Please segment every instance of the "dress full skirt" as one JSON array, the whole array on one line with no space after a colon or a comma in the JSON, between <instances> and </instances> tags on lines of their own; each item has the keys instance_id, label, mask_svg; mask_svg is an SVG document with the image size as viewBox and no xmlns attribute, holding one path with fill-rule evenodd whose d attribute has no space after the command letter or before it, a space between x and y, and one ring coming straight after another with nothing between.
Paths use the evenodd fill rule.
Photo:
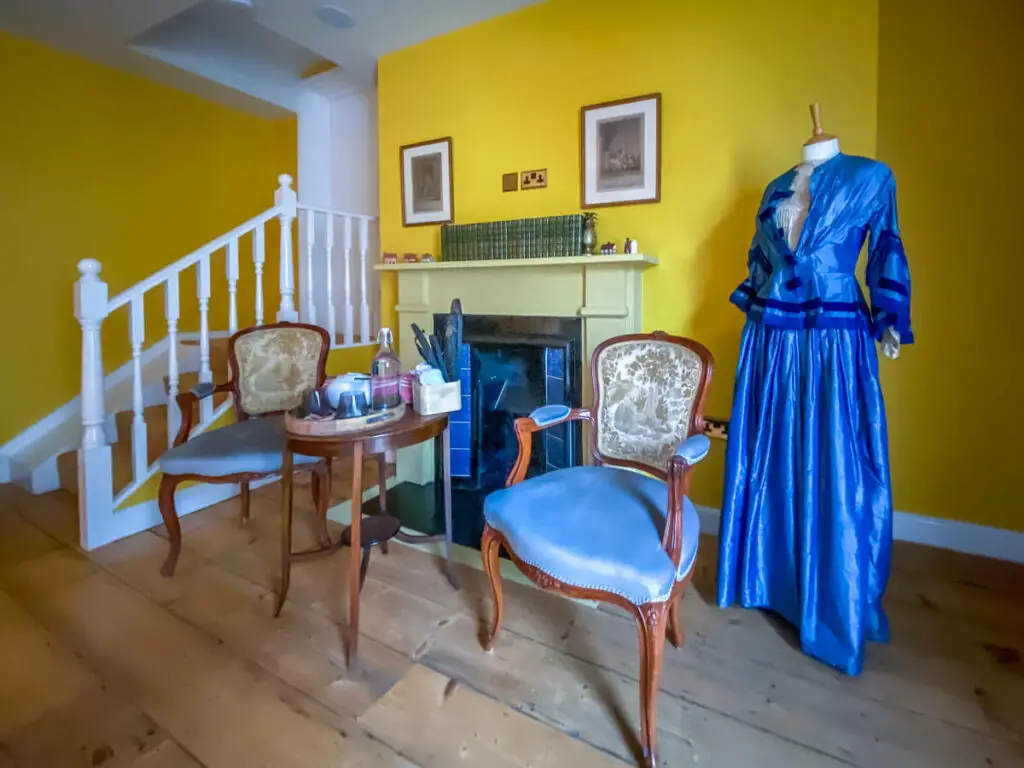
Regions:
<instances>
[{"instance_id":1,"label":"dress full skirt","mask_svg":"<svg viewBox=\"0 0 1024 768\"><path fill-rule=\"evenodd\" d=\"M853 676L862 670L866 641L888 641L889 629L882 602L889 574L892 539L892 509L885 411L879 380L876 346L867 330L856 328L784 329L748 320L742 338L728 442L720 550L718 601L722 608L732 604L769 609L797 627L803 651Z\"/></svg>"}]
</instances>

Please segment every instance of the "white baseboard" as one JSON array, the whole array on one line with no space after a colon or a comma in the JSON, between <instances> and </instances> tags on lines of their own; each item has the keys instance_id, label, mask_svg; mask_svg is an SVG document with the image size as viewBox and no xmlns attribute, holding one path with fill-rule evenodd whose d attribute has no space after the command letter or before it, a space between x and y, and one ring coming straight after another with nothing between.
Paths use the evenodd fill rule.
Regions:
<instances>
[{"instance_id":1,"label":"white baseboard","mask_svg":"<svg viewBox=\"0 0 1024 768\"><path fill-rule=\"evenodd\" d=\"M987 526L897 511L894 516L894 539L911 542L959 552L1024 564L1024 533ZM720 528L721 512L718 508L695 505L699 516L702 533L717 536Z\"/></svg>"},{"instance_id":2,"label":"white baseboard","mask_svg":"<svg viewBox=\"0 0 1024 768\"><path fill-rule=\"evenodd\" d=\"M163 522L159 509L158 501L155 499L116 511L110 516L109 523L98 528L88 549L94 549L151 528ZM175 497L175 505L179 518L239 495L240 489L238 484L199 484L177 490ZM250 483L252 490L278 480L278 475Z\"/></svg>"}]
</instances>

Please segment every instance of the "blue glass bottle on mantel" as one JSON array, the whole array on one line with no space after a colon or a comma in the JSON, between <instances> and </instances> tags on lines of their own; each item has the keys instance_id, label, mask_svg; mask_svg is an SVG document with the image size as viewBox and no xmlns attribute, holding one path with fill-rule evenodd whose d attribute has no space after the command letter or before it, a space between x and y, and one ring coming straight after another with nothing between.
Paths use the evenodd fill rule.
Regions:
<instances>
[{"instance_id":1,"label":"blue glass bottle on mantel","mask_svg":"<svg viewBox=\"0 0 1024 768\"><path fill-rule=\"evenodd\" d=\"M393 348L393 336L390 328L381 328L377 336L379 348L373 360L371 371L371 386L373 406L374 410L382 410L398 406L401 402L399 385L401 372L401 364Z\"/></svg>"}]
</instances>

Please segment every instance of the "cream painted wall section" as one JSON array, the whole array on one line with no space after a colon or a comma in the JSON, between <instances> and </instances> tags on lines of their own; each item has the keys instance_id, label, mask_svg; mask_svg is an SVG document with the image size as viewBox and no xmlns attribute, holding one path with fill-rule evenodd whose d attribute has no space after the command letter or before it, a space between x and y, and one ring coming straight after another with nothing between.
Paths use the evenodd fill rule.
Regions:
<instances>
[{"instance_id":1,"label":"cream painted wall section","mask_svg":"<svg viewBox=\"0 0 1024 768\"><path fill-rule=\"evenodd\" d=\"M877 88L877 3L872 0L745 0L738 2L635 0L627 5L611 0L552 0L386 55L379 64L380 173L383 250L438 253L439 228L401 226L399 146L451 135L453 141L456 222L462 223L579 212L579 109L583 105L653 92L662 92L662 203L601 209L598 230L601 241L637 238L642 251L658 255L661 265L644 273L643 328L693 336L711 348L717 362L707 410L710 415L728 416L743 315L728 303L728 295L744 275L757 205L766 183L799 161L801 144L811 132L807 104L820 100L827 129L841 136L844 152L875 155ZM724 447L719 442L696 474L694 495L697 502L720 506ZM502 173L547 167L548 189L503 194ZM919 466L913 448L892 455L898 471ZM383 307L392 307L398 300L393 280L383 285Z\"/></svg>"}]
</instances>

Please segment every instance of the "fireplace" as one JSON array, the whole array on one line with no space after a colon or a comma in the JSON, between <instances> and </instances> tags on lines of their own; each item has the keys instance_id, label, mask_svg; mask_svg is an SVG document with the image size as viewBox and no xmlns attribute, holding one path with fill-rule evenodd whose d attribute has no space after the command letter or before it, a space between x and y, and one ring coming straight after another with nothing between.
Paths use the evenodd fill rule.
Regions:
<instances>
[{"instance_id":1,"label":"fireplace","mask_svg":"<svg viewBox=\"0 0 1024 768\"><path fill-rule=\"evenodd\" d=\"M513 422L543 405L562 404L580 408L582 396L582 321L577 318L481 315L465 315L460 361L462 408L450 417L454 541L478 549L483 527L482 508L485 495L502 487L519 453ZM582 436L579 422L569 422L549 429L535 437L527 477L582 463ZM435 485L441 484L441 458L438 452L435 461ZM435 330L443 317L435 314Z\"/></svg>"}]
</instances>

